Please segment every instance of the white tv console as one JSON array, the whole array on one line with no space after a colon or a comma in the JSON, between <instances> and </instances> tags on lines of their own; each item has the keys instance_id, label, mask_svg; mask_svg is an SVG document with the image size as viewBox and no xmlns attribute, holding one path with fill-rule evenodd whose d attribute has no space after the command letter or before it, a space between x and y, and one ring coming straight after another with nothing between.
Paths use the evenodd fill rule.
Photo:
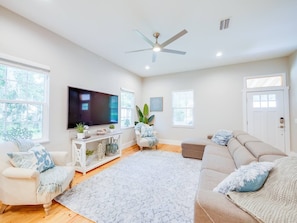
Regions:
<instances>
[{"instance_id":1,"label":"white tv console","mask_svg":"<svg viewBox=\"0 0 297 223\"><path fill-rule=\"evenodd\" d=\"M121 156L122 151L121 150L121 144L120 142L122 133L118 131L118 132L107 133L103 135L93 135L85 139L72 139L72 160L75 166L75 170L84 174L89 171L97 167L117 158ZM106 149L106 145L111 144L109 143L117 144L119 150L114 154L107 156L105 154ZM93 154L91 156L87 156L86 151L93 151Z\"/></svg>"}]
</instances>

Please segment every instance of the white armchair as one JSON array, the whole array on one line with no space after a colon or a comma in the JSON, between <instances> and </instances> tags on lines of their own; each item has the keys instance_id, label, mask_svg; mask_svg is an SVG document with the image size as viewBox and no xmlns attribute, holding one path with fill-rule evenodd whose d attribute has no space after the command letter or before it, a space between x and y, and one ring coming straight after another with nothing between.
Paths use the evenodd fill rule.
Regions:
<instances>
[{"instance_id":1,"label":"white armchair","mask_svg":"<svg viewBox=\"0 0 297 223\"><path fill-rule=\"evenodd\" d=\"M52 159L55 165L54 167L42 172L32 169L14 167L10 162L7 153L18 152L18 147L13 142L5 142L0 144L0 214L2 214L9 205L37 205L42 204L47 215L50 209L53 199L58 195L65 191L69 187L71 186L75 171L73 166L66 166L67 152L49 152Z\"/></svg>"},{"instance_id":2,"label":"white armchair","mask_svg":"<svg viewBox=\"0 0 297 223\"><path fill-rule=\"evenodd\" d=\"M144 147L148 147L151 148L155 146L155 147L157 150L158 140L156 131L154 131L153 127L146 124L140 122L135 125L135 132L137 145L141 148L140 149L141 151Z\"/></svg>"}]
</instances>

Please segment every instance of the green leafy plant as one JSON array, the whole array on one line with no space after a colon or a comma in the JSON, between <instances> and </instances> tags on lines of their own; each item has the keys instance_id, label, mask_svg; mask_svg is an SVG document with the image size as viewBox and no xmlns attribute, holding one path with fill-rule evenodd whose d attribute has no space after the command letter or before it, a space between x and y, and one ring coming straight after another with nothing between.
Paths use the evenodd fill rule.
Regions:
<instances>
[{"instance_id":1,"label":"green leafy plant","mask_svg":"<svg viewBox=\"0 0 297 223\"><path fill-rule=\"evenodd\" d=\"M8 141L13 141L15 139L32 139L33 134L34 133L26 128L22 128L18 127L17 128L13 127L12 128L6 131L7 132L2 131L0 134L2 136L3 140Z\"/></svg>"},{"instance_id":2,"label":"green leafy plant","mask_svg":"<svg viewBox=\"0 0 297 223\"><path fill-rule=\"evenodd\" d=\"M86 152L86 156L90 156L93 155L94 151L95 150L91 150L87 149Z\"/></svg>"},{"instance_id":3,"label":"green leafy plant","mask_svg":"<svg viewBox=\"0 0 297 223\"><path fill-rule=\"evenodd\" d=\"M155 116L156 115L153 115L149 116L149 106L146 104L144 104L143 111L136 105L136 108L138 116L139 122L142 122L146 124L151 124Z\"/></svg>"},{"instance_id":4,"label":"green leafy plant","mask_svg":"<svg viewBox=\"0 0 297 223\"><path fill-rule=\"evenodd\" d=\"M112 125L109 125L109 129L115 129L115 125L114 124L110 124Z\"/></svg>"},{"instance_id":5,"label":"green leafy plant","mask_svg":"<svg viewBox=\"0 0 297 223\"><path fill-rule=\"evenodd\" d=\"M84 129L84 124L82 123L77 123L76 126L75 130L76 129L78 133L83 133L85 128Z\"/></svg>"}]
</instances>

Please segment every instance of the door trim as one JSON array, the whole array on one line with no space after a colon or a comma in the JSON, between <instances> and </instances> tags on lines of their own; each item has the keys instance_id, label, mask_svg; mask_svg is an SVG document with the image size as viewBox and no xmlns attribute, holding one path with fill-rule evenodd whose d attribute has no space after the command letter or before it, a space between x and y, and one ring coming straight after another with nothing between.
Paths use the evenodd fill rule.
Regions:
<instances>
[{"instance_id":1,"label":"door trim","mask_svg":"<svg viewBox=\"0 0 297 223\"><path fill-rule=\"evenodd\" d=\"M277 91L283 91L284 99L284 109L285 127L284 131L285 137L285 153L288 154L289 154L291 150L290 145L290 123L289 104L289 87L285 86L287 87L272 87L260 89L259 88L255 89L243 89L242 92L242 96L243 116L243 130L246 131L247 131L247 93L256 92L260 92Z\"/></svg>"}]
</instances>

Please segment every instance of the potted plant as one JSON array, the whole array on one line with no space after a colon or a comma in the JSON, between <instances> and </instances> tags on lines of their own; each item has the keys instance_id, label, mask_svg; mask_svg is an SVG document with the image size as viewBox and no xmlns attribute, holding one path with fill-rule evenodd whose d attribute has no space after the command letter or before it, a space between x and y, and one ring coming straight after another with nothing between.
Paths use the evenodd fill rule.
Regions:
<instances>
[{"instance_id":1,"label":"potted plant","mask_svg":"<svg viewBox=\"0 0 297 223\"><path fill-rule=\"evenodd\" d=\"M86 165L89 165L91 162L95 160L96 156L97 155L93 153L96 151L87 149L86 152Z\"/></svg>"},{"instance_id":2,"label":"potted plant","mask_svg":"<svg viewBox=\"0 0 297 223\"><path fill-rule=\"evenodd\" d=\"M141 111L141 110L136 104L136 109L139 121L140 122L147 124L153 125L152 124L152 122L155 116L156 115L153 115L149 116L149 108L147 104L144 104L143 111ZM136 125L139 122L135 122Z\"/></svg>"},{"instance_id":3,"label":"potted plant","mask_svg":"<svg viewBox=\"0 0 297 223\"><path fill-rule=\"evenodd\" d=\"M113 132L115 128L115 126L116 125L113 124L109 125L109 128L110 132Z\"/></svg>"},{"instance_id":4,"label":"potted plant","mask_svg":"<svg viewBox=\"0 0 297 223\"><path fill-rule=\"evenodd\" d=\"M75 128L77 132L77 139L83 139L85 136L84 128L85 130L84 125L83 123L77 123L76 126L76 128Z\"/></svg>"}]
</instances>

